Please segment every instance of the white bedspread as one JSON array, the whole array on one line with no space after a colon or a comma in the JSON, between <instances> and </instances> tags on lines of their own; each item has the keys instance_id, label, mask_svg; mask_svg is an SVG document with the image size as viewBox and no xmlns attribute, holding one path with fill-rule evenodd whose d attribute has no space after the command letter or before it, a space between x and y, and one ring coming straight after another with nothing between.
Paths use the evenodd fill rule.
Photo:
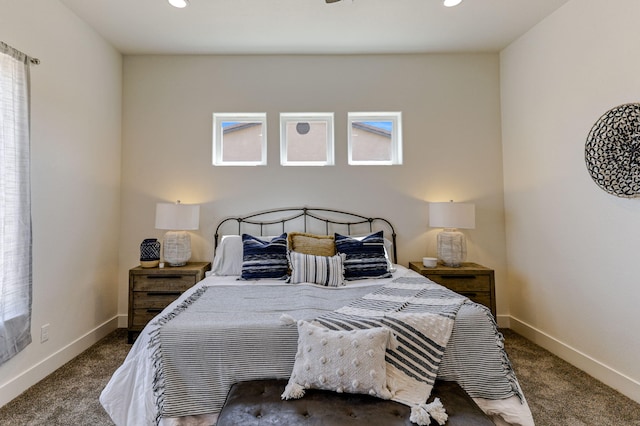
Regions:
<instances>
[{"instance_id":1,"label":"white bedspread","mask_svg":"<svg viewBox=\"0 0 640 426\"><path fill-rule=\"evenodd\" d=\"M503 369L508 366L508 360L500 349L494 357L504 357L490 364L476 363L463 353L465 342L460 340L465 328L472 324L474 315L487 315L486 309L472 304L465 305L469 318L456 325L444 358L438 377L447 380L454 380L461 384L485 412L491 416L497 424L505 424L529 426L534 424L529 408L522 395L514 375L510 381L511 396L501 399L492 399L491 395L497 392L485 392L473 379L473 368L483 368L483 376L486 368ZM151 361L152 355L149 345L149 325L139 336L121 367L116 371L100 396L100 401L116 425L154 425L157 417L156 399L153 390L154 369ZM249 281L238 281L233 277L219 277L211 276L196 285L164 310L158 317L168 313L199 289L205 286L228 285L250 286L263 285L274 285L291 286L281 281L273 280ZM216 421L217 413L205 415L176 418L163 418L161 424L165 425L209 425ZM358 286L375 288L397 277L417 274L399 265L392 278L381 280L368 280L348 283L349 287ZM489 336L489 341L484 344L496 345L495 337ZM456 337L456 326L461 329ZM341 291L339 288L326 291ZM466 375L464 369L472 373ZM509 393L507 388L501 391ZM506 386L503 380L501 386Z\"/></svg>"}]
</instances>

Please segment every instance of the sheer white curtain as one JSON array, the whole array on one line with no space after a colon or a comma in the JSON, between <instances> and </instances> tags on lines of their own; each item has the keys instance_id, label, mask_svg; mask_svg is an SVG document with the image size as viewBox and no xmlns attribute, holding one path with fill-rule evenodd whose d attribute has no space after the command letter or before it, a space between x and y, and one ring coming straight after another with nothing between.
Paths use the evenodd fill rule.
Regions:
<instances>
[{"instance_id":1,"label":"sheer white curtain","mask_svg":"<svg viewBox=\"0 0 640 426\"><path fill-rule=\"evenodd\" d=\"M30 179L30 109L29 98L30 94L29 57L0 41L0 364L4 363L31 343L32 266Z\"/></svg>"}]
</instances>

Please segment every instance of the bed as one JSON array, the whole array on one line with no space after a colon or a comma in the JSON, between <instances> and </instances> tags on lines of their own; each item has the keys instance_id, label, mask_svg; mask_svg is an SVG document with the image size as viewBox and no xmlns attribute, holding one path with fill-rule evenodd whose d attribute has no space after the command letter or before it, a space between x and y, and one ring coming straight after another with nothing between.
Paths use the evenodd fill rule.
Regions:
<instances>
[{"instance_id":1,"label":"bed","mask_svg":"<svg viewBox=\"0 0 640 426\"><path fill-rule=\"evenodd\" d=\"M384 341L381 359L377 351L367 350L377 368L369 370L374 383L366 385L365 393L377 390L379 397L411 404L416 392L429 393L434 379L457 382L497 425L534 425L531 413L502 345L502 338L488 309L451 292L397 263L397 240L394 227L388 220L331 209L302 207L270 210L222 220L216 229L213 266L210 274L169 306L144 328L124 362L114 374L100 396L100 401L116 425L214 425L229 389L235 382L262 379L288 379L291 387L315 387L302 379L302 331L319 326L332 337L344 333L369 333L378 346ZM425 369L425 377L409 375L391 359L412 343L403 343L404 332L388 332L383 338L378 331L394 328L385 322L390 318L405 323L426 317L444 331L432 339L441 349L433 368ZM340 383L336 391L357 392L363 385L360 379L354 389L343 389L346 383ZM354 315L365 315L363 321L353 322ZM285 397L305 397L290 391ZM437 309L435 315L422 309Z\"/></svg>"}]
</instances>

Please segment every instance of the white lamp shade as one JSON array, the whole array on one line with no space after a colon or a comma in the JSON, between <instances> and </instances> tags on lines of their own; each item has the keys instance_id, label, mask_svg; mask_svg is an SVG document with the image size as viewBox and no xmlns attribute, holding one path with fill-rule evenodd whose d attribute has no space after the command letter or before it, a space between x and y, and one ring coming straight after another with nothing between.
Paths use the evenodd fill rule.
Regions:
<instances>
[{"instance_id":1,"label":"white lamp shade","mask_svg":"<svg viewBox=\"0 0 640 426\"><path fill-rule=\"evenodd\" d=\"M475 205L470 203L438 202L433 202L429 204L429 226L436 228L450 228L475 229Z\"/></svg>"},{"instance_id":2,"label":"white lamp shade","mask_svg":"<svg viewBox=\"0 0 640 426\"><path fill-rule=\"evenodd\" d=\"M199 215L200 205L189 205L177 203L157 203L156 210L156 216L155 229L171 230L197 230L199 227Z\"/></svg>"}]
</instances>

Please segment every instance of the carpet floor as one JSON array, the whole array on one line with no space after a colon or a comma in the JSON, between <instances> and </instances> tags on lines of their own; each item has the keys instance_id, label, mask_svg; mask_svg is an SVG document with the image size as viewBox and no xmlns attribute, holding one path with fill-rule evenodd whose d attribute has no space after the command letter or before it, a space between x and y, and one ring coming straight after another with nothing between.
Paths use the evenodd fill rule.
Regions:
<instances>
[{"instance_id":1,"label":"carpet floor","mask_svg":"<svg viewBox=\"0 0 640 426\"><path fill-rule=\"evenodd\" d=\"M519 335L510 330L501 330L505 337L505 346L530 406L537 426L640 426L640 405L610 388ZM9 403L0 409L0 425L23 426L55 426L114 425L100 404L98 398L100 393L117 367L122 363L131 346L126 343L126 330L118 329Z\"/></svg>"}]
</instances>

